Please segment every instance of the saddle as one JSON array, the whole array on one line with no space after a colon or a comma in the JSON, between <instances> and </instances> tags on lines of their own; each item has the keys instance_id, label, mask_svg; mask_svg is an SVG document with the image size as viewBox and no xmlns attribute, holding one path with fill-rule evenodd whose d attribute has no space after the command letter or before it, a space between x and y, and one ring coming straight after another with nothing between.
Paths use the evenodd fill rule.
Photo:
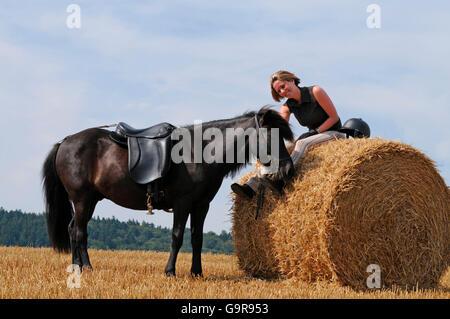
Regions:
<instances>
[{"instance_id":1,"label":"saddle","mask_svg":"<svg viewBox=\"0 0 450 319\"><path fill-rule=\"evenodd\" d=\"M165 196L162 185L162 178L166 175L170 168L171 164L171 147L172 149L171 133L177 127L165 122L143 129L136 129L123 122L119 122L115 131L110 132L109 137L117 143L128 148L128 167L131 177L136 183L147 185L147 201L149 213L152 214L152 207L160 207L164 209L168 208L165 202Z\"/></svg>"}]
</instances>

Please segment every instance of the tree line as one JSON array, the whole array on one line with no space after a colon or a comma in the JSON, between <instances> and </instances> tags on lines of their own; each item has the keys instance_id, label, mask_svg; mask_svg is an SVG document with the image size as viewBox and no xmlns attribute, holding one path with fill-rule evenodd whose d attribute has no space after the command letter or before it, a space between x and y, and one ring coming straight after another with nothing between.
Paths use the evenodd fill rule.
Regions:
<instances>
[{"instance_id":1,"label":"tree line","mask_svg":"<svg viewBox=\"0 0 450 319\"><path fill-rule=\"evenodd\" d=\"M96 218L91 219L88 225L88 247L95 249L122 250L137 250L170 251L172 233L171 229L155 226L153 223L139 222L132 220L125 222L120 221L115 218ZM0 206L0 245L9 246L50 247L47 230L45 214L25 213L20 210L7 211ZM203 252L219 253L224 254L232 254L234 250L231 234L223 230L220 235L213 232L204 233L203 240ZM181 252L192 252L190 241L190 229L186 228Z\"/></svg>"}]
</instances>

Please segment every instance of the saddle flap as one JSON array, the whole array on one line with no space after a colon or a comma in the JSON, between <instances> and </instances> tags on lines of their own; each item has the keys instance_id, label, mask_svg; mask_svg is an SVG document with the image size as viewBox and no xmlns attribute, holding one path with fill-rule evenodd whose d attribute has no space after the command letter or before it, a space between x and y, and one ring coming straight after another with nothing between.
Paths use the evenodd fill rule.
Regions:
<instances>
[{"instance_id":1,"label":"saddle flap","mask_svg":"<svg viewBox=\"0 0 450 319\"><path fill-rule=\"evenodd\" d=\"M166 175L170 168L171 164L171 150L172 146L171 133L176 127L167 122L160 123L144 129L136 129L123 122L119 122L115 131L110 133L109 136L115 142L128 147L128 166L131 177L137 184L147 184Z\"/></svg>"},{"instance_id":2,"label":"saddle flap","mask_svg":"<svg viewBox=\"0 0 450 319\"><path fill-rule=\"evenodd\" d=\"M129 169L131 177L136 183L143 184L149 183L165 175L170 168L171 160L170 156L172 143L170 135L165 138L152 139L148 138L128 137L129 163Z\"/></svg>"}]
</instances>

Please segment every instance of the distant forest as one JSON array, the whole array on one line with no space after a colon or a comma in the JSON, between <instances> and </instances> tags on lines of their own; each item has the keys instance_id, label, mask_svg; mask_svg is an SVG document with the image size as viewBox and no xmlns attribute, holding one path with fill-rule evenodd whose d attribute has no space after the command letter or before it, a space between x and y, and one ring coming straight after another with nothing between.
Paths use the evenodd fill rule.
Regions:
<instances>
[{"instance_id":1,"label":"distant forest","mask_svg":"<svg viewBox=\"0 0 450 319\"><path fill-rule=\"evenodd\" d=\"M170 251L171 237L172 234L171 229L156 226L152 223L132 221L122 222L114 218L97 218L92 218L88 225L88 247L96 249L121 250L137 250ZM45 216L43 214L25 213L19 210L7 211L0 207L0 245L9 246L50 247L48 236ZM204 233L203 247L202 251L207 252L225 254L232 254L234 250L231 234L227 232L223 231L219 235L213 232ZM181 252L192 252L190 240L190 229L186 228Z\"/></svg>"}]
</instances>

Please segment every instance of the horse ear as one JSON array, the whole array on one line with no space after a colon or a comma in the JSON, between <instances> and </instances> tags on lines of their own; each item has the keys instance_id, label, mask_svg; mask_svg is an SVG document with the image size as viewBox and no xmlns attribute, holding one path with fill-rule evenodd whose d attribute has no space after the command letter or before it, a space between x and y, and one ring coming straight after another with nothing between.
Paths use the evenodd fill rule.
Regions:
<instances>
[{"instance_id":1,"label":"horse ear","mask_svg":"<svg viewBox=\"0 0 450 319\"><path fill-rule=\"evenodd\" d=\"M262 114L262 117L260 121L260 126L262 127L266 126L270 126L270 125L273 121L273 117L270 115L272 115L270 111L272 110L268 110Z\"/></svg>"},{"instance_id":2,"label":"horse ear","mask_svg":"<svg viewBox=\"0 0 450 319\"><path fill-rule=\"evenodd\" d=\"M287 140L292 140L293 138L293 133L288 122L280 116L278 112L270 109L263 113L260 122L260 126L263 127L276 127L280 129L280 132L283 138Z\"/></svg>"}]
</instances>

